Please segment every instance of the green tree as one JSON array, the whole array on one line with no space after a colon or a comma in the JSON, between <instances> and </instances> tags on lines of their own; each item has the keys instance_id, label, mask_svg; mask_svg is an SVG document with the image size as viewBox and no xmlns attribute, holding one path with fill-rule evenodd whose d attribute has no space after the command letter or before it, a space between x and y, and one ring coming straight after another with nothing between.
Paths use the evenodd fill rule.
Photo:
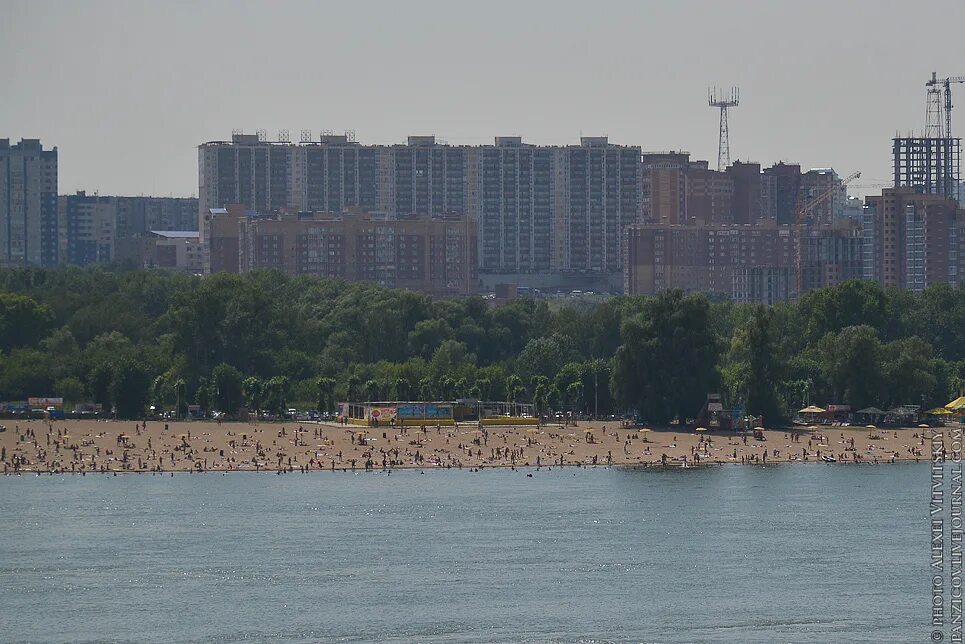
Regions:
<instances>
[{"instance_id":1,"label":"green tree","mask_svg":"<svg viewBox=\"0 0 965 644\"><path fill-rule=\"evenodd\" d=\"M525 389L522 385L522 380L518 375L512 374L507 378L506 387L507 396L510 401L514 403L524 394Z\"/></svg>"},{"instance_id":2,"label":"green tree","mask_svg":"<svg viewBox=\"0 0 965 644\"><path fill-rule=\"evenodd\" d=\"M882 366L882 347L875 328L865 325L847 327L835 334L830 332L815 347L823 378L827 384L831 402L848 404L855 409L883 403L881 387L883 383Z\"/></svg>"},{"instance_id":3,"label":"green tree","mask_svg":"<svg viewBox=\"0 0 965 644\"><path fill-rule=\"evenodd\" d=\"M334 393L336 382L334 378L326 377L318 377L315 382L317 391L317 409L321 412L328 411L335 407L334 398Z\"/></svg>"},{"instance_id":4,"label":"green tree","mask_svg":"<svg viewBox=\"0 0 965 644\"><path fill-rule=\"evenodd\" d=\"M719 347L709 319L710 307L706 298L698 295L685 295L679 291L667 291L646 301L644 312L626 320L621 330L622 343L614 357L611 386L617 400L626 407L635 408L653 423L666 424L675 418L684 419L695 416L703 404L707 393L716 390L719 380L716 368L719 355Z\"/></svg>"},{"instance_id":5,"label":"green tree","mask_svg":"<svg viewBox=\"0 0 965 644\"><path fill-rule=\"evenodd\" d=\"M177 378L174 383L174 391L176 406L175 412L176 418L186 418L188 409L187 384L183 378Z\"/></svg>"},{"instance_id":6,"label":"green tree","mask_svg":"<svg viewBox=\"0 0 965 644\"><path fill-rule=\"evenodd\" d=\"M211 386L213 397L213 402L217 410L232 416L243 405L243 375L234 367L226 363L221 363L212 370L211 381Z\"/></svg>"},{"instance_id":7,"label":"green tree","mask_svg":"<svg viewBox=\"0 0 965 644\"><path fill-rule=\"evenodd\" d=\"M53 314L50 308L27 296L0 292L0 350L8 352L15 347L33 346L43 338L51 327L53 320Z\"/></svg>"},{"instance_id":8,"label":"green tree","mask_svg":"<svg viewBox=\"0 0 965 644\"><path fill-rule=\"evenodd\" d=\"M65 402L65 408L69 409L69 405L75 405L84 401L84 385L77 377L69 376L55 381L53 387L53 391L55 395L63 398Z\"/></svg>"},{"instance_id":9,"label":"green tree","mask_svg":"<svg viewBox=\"0 0 965 644\"><path fill-rule=\"evenodd\" d=\"M566 397L571 411L578 413L581 412L583 396L583 387L582 382L571 382L566 389Z\"/></svg>"},{"instance_id":10,"label":"green tree","mask_svg":"<svg viewBox=\"0 0 965 644\"><path fill-rule=\"evenodd\" d=\"M288 378L284 376L274 376L265 382L263 389L264 402L268 411L280 416L287 411L287 399L289 384Z\"/></svg>"},{"instance_id":11,"label":"green tree","mask_svg":"<svg viewBox=\"0 0 965 644\"><path fill-rule=\"evenodd\" d=\"M937 391L938 376L943 367L935 363L933 346L916 336L893 341L882 347L882 374L886 398L888 406L906 404L924 404L928 407L945 405L945 391Z\"/></svg>"},{"instance_id":12,"label":"green tree","mask_svg":"<svg viewBox=\"0 0 965 644\"><path fill-rule=\"evenodd\" d=\"M361 387L362 381L358 374L352 373L346 380L346 394L348 401L357 402L361 394Z\"/></svg>"},{"instance_id":13,"label":"green tree","mask_svg":"<svg viewBox=\"0 0 965 644\"><path fill-rule=\"evenodd\" d=\"M133 419L142 418L148 401L151 378L143 365L136 361L125 359L120 361L114 366L110 389L110 394L115 403L116 412L118 417L124 419Z\"/></svg>"},{"instance_id":14,"label":"green tree","mask_svg":"<svg viewBox=\"0 0 965 644\"><path fill-rule=\"evenodd\" d=\"M157 412L161 412L165 405L169 388L168 379L163 375L157 375L152 382L150 392L150 402Z\"/></svg>"},{"instance_id":15,"label":"green tree","mask_svg":"<svg viewBox=\"0 0 965 644\"><path fill-rule=\"evenodd\" d=\"M195 391L195 403L200 407L202 414L207 415L211 408L212 400L212 388L210 380L206 377L201 377L198 381L198 385Z\"/></svg>"},{"instance_id":16,"label":"green tree","mask_svg":"<svg viewBox=\"0 0 965 644\"><path fill-rule=\"evenodd\" d=\"M103 361L97 363L91 370L88 375L87 382L87 388L95 404L100 404L105 412L109 412L113 407L113 400L111 390L111 384L114 377L114 367L112 363L107 361Z\"/></svg>"},{"instance_id":17,"label":"green tree","mask_svg":"<svg viewBox=\"0 0 965 644\"><path fill-rule=\"evenodd\" d=\"M242 381L242 391L247 409L258 413L261 409L262 399L262 383L257 377L251 376Z\"/></svg>"},{"instance_id":18,"label":"green tree","mask_svg":"<svg viewBox=\"0 0 965 644\"><path fill-rule=\"evenodd\" d=\"M431 377L427 376L419 380L419 392L421 401L432 401L435 389Z\"/></svg>"},{"instance_id":19,"label":"green tree","mask_svg":"<svg viewBox=\"0 0 965 644\"><path fill-rule=\"evenodd\" d=\"M547 385L543 382L538 382L535 387L532 399L532 403L536 412L537 416L542 416L546 411L546 391Z\"/></svg>"},{"instance_id":20,"label":"green tree","mask_svg":"<svg viewBox=\"0 0 965 644\"><path fill-rule=\"evenodd\" d=\"M548 337L535 338L529 341L519 356L518 363L519 369L524 373L530 376L542 375L548 377L553 377L562 369L565 364L577 356L569 338L561 334L554 334Z\"/></svg>"},{"instance_id":21,"label":"green tree","mask_svg":"<svg viewBox=\"0 0 965 644\"><path fill-rule=\"evenodd\" d=\"M779 422L787 416L779 395L778 386L786 377L787 365L782 354L774 310L761 306L755 306L745 325L737 330L731 343L730 360L738 376L737 391L748 413L756 416L761 415L770 422Z\"/></svg>"},{"instance_id":22,"label":"green tree","mask_svg":"<svg viewBox=\"0 0 965 644\"><path fill-rule=\"evenodd\" d=\"M408 379L399 377L395 382L395 396L396 400L407 401L411 398L411 386Z\"/></svg>"}]
</instances>

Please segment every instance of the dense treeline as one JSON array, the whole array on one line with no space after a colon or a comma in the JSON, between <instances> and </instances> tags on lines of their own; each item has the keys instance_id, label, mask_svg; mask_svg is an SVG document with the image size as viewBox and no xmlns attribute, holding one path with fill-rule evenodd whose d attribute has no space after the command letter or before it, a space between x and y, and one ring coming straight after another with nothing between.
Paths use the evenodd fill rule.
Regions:
<instances>
[{"instance_id":1,"label":"dense treeline","mask_svg":"<svg viewBox=\"0 0 965 644\"><path fill-rule=\"evenodd\" d=\"M95 401L125 417L138 417L149 404L167 408L194 401L206 409L234 410L240 407L275 410L296 402L330 408L336 399L440 399L466 397L534 402L544 412L554 408L605 414L635 410L654 424L695 415L709 391L722 391L728 404L771 419L784 418L805 401L886 407L899 404L941 405L958 392L965 380L965 288L933 287L920 294L884 290L871 283L854 282L808 294L797 303L770 307L739 305L672 291L657 297L617 297L600 304L555 304L524 299L493 309L481 298L435 301L416 293L268 271L201 278L157 272L73 269L11 269L0 271L0 400L21 400L31 395L61 395L71 403Z\"/></svg>"}]
</instances>

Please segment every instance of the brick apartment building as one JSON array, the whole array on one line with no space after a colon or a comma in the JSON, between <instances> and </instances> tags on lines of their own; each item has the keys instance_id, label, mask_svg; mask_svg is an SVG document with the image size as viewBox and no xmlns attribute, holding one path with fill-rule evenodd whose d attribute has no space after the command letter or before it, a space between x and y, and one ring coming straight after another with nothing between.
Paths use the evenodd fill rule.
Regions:
<instances>
[{"instance_id":1,"label":"brick apartment building","mask_svg":"<svg viewBox=\"0 0 965 644\"><path fill-rule=\"evenodd\" d=\"M780 226L772 222L755 225L739 224L701 224L685 225L641 224L630 226L627 231L627 264L625 272L625 293L632 295L652 295L668 288L720 294L739 301L770 302L789 299L796 292L796 228L789 226ZM806 229L803 234L801 287L803 291L837 284L847 279L860 278L862 255L860 230L854 222L843 221L834 225Z\"/></svg>"},{"instance_id":2,"label":"brick apartment building","mask_svg":"<svg viewBox=\"0 0 965 644\"><path fill-rule=\"evenodd\" d=\"M239 208L215 210L209 222L210 259L213 269L231 272L245 272L265 268L277 269L293 275L314 275L375 283L387 287L411 289L442 297L475 294L478 283L476 223L465 217L442 217L410 216L394 219L358 213L315 213L256 215Z\"/></svg>"},{"instance_id":3,"label":"brick apartment building","mask_svg":"<svg viewBox=\"0 0 965 644\"><path fill-rule=\"evenodd\" d=\"M867 197L862 220L864 244L863 279L879 282L882 286L920 290L937 283L964 284L963 269L965 265L965 213L956 200L935 194L921 194L911 187L884 189L881 195Z\"/></svg>"}]
</instances>

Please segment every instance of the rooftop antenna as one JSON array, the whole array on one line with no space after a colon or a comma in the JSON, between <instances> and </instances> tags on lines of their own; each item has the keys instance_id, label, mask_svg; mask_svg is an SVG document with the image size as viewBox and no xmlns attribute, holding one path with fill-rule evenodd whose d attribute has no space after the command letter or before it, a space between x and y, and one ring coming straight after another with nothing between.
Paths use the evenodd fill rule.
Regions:
<instances>
[{"instance_id":1,"label":"rooftop antenna","mask_svg":"<svg viewBox=\"0 0 965 644\"><path fill-rule=\"evenodd\" d=\"M730 164L729 134L728 125L728 108L739 106L739 88L731 87L727 93L715 87L708 90L708 106L720 108L720 125L718 159L718 171L724 171Z\"/></svg>"}]
</instances>

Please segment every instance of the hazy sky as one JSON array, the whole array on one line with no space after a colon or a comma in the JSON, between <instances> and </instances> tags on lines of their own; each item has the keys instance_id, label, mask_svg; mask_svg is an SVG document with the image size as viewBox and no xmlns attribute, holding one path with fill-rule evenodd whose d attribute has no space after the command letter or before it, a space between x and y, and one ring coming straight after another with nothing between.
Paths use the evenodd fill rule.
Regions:
<instances>
[{"instance_id":1,"label":"hazy sky","mask_svg":"<svg viewBox=\"0 0 965 644\"><path fill-rule=\"evenodd\" d=\"M781 159L811 167L833 166L842 176L861 169L863 186L889 180L891 136L925 127L925 82L934 68L941 75L965 75L965 1L726 1L442 2L185 2L0 0L0 138L38 137L60 150L60 191L83 189L109 194L194 195L197 191L197 144L230 138L232 129L267 129L271 138L286 127L296 141L302 129L354 130L362 143L395 143L412 134L434 134L452 143L480 144L497 135L519 135L536 144L575 143L580 135L609 135L611 142L640 145L645 150L685 149L716 164L718 113L705 104L708 85L740 85L741 103L730 119L732 158L770 163ZM958 86L957 129L965 135L965 85Z\"/></svg>"}]
</instances>

